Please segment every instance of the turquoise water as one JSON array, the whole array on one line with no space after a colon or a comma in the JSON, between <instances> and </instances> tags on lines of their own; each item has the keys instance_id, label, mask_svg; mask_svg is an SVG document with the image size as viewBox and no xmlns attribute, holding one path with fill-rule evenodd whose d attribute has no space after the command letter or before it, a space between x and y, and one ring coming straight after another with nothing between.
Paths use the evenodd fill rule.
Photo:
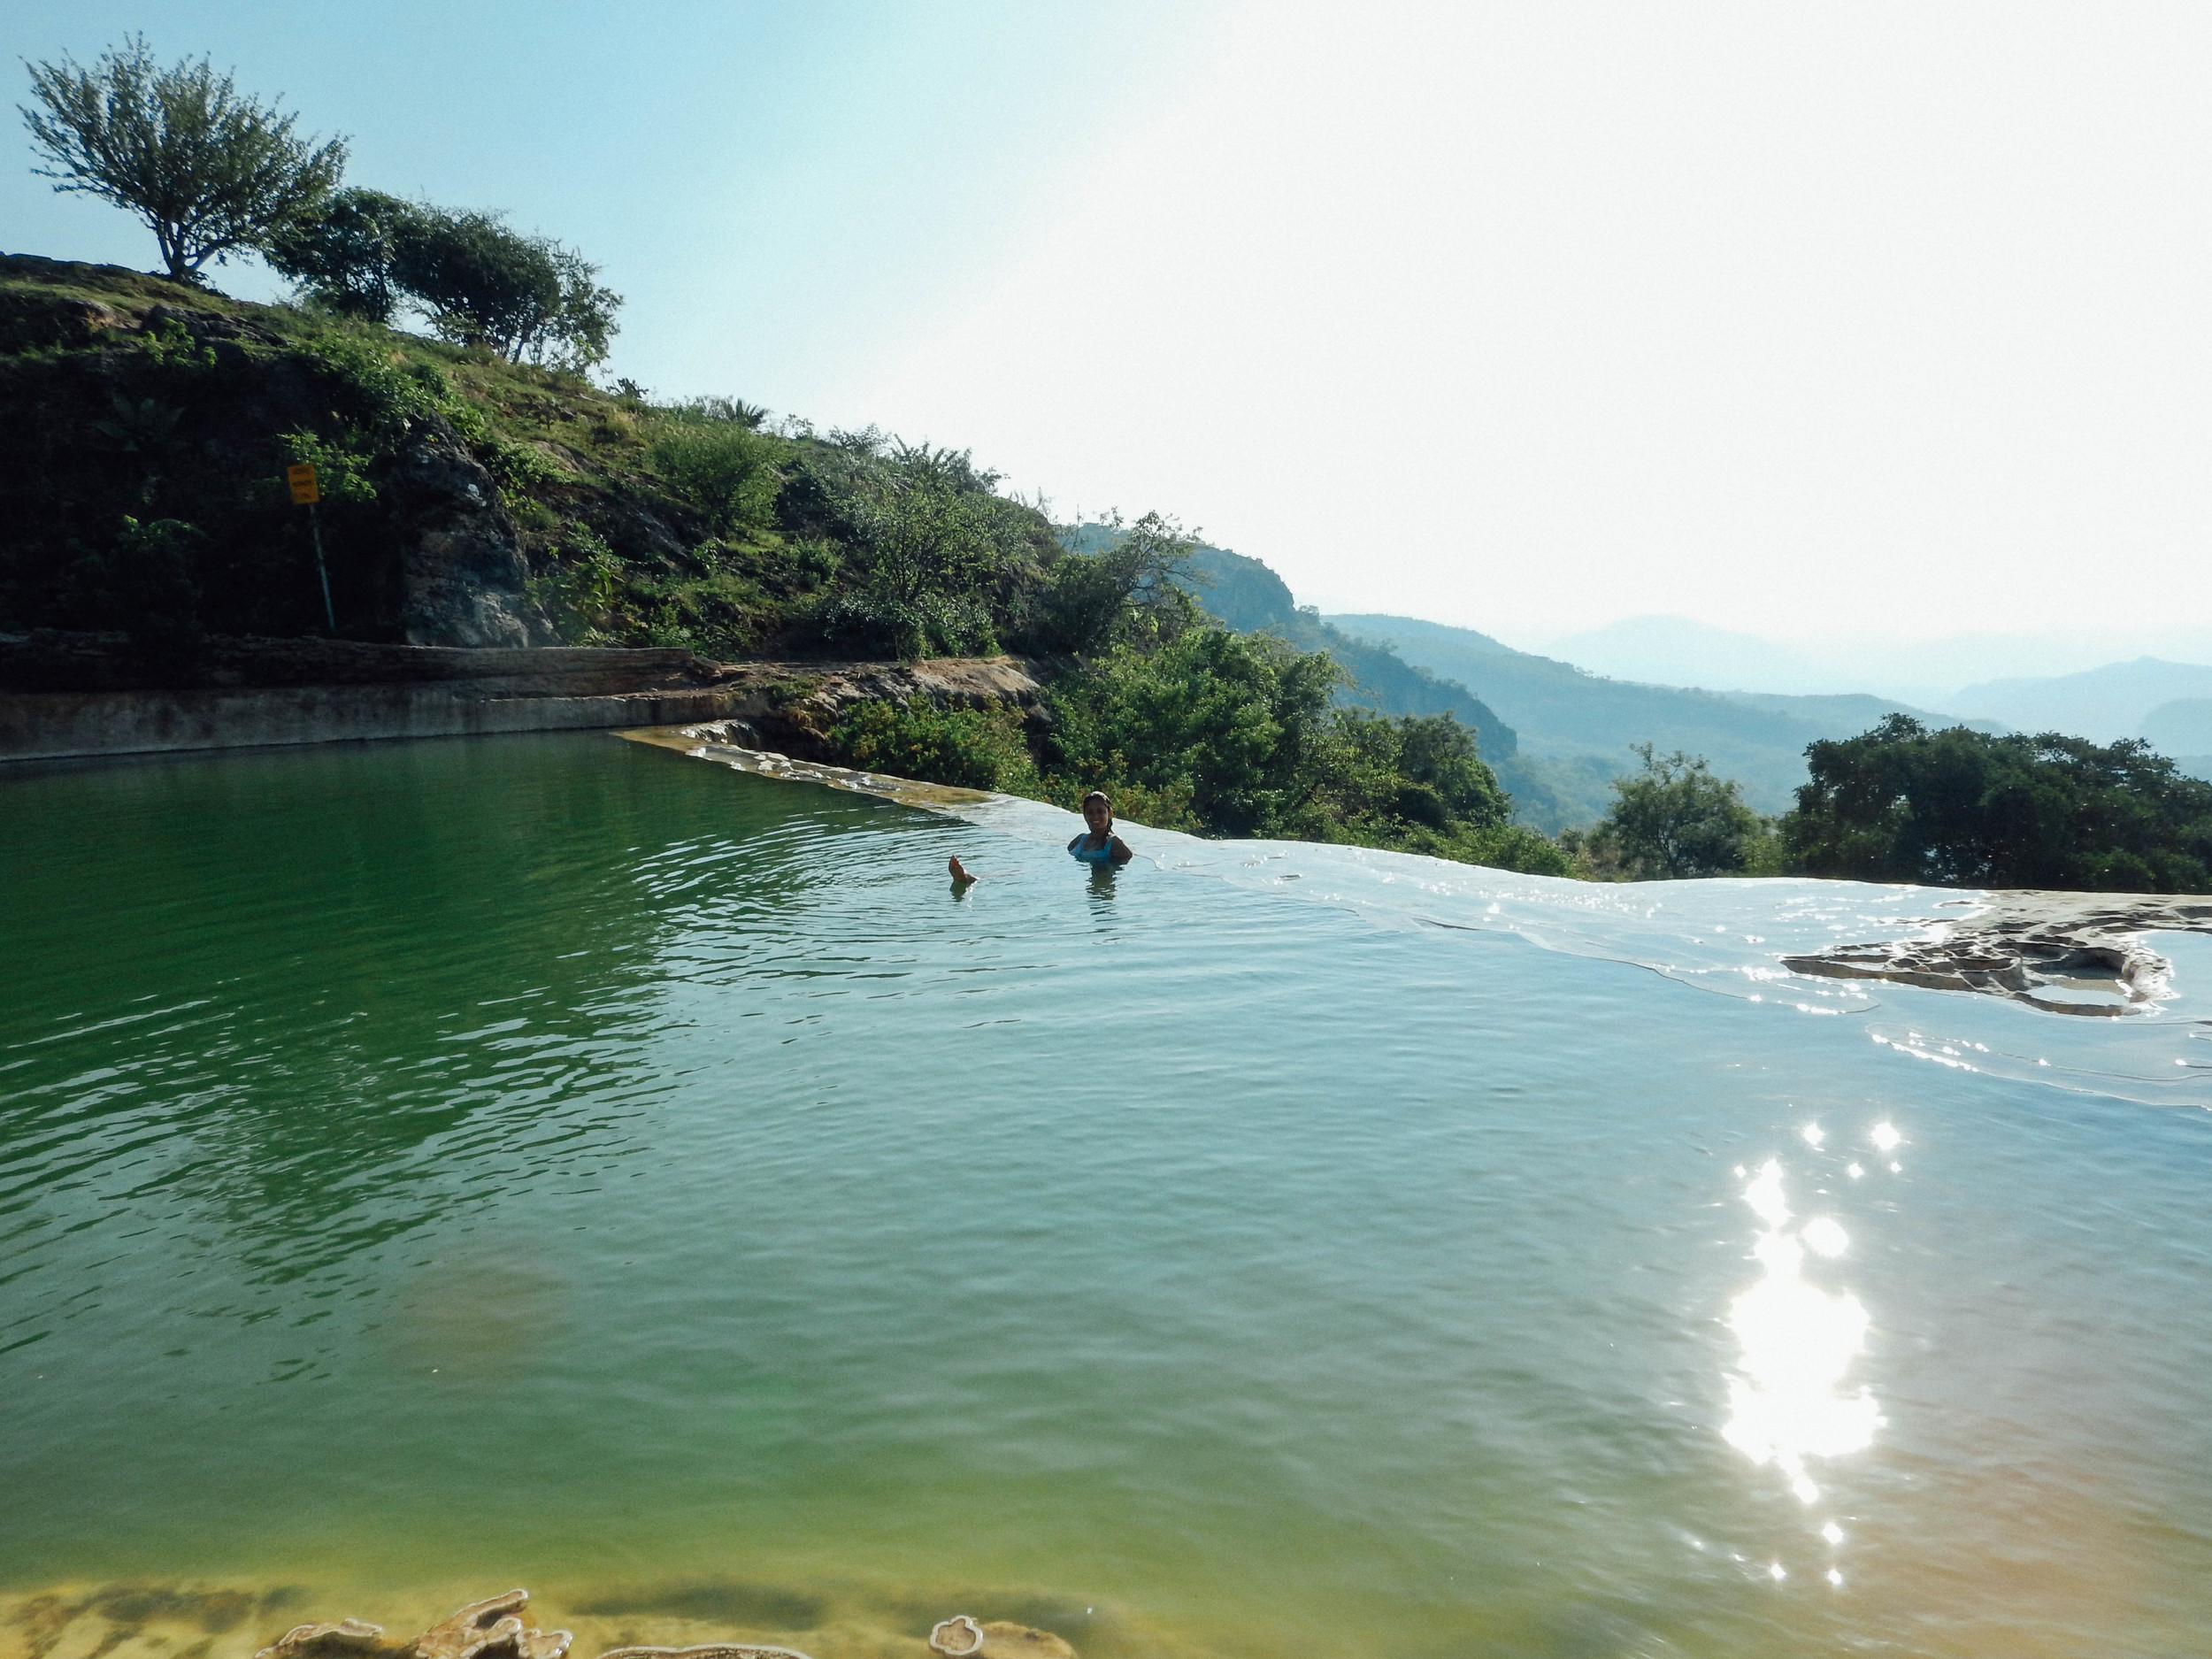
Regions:
<instances>
[{"instance_id":1,"label":"turquoise water","mask_svg":"<svg viewBox=\"0 0 2212 1659\"><path fill-rule=\"evenodd\" d=\"M1804 882L1594 889L1347 849L1195 841L1130 830L1141 863L1095 877L1057 849L1072 820L1027 803L982 803L956 818L589 734L278 751L0 775L7 845L0 1099L0 1653L90 1654L103 1617L127 1659L182 1639L100 1598L115 1583L242 1589L251 1614L200 1617L204 1654L242 1655L299 1617L411 1620L520 1582L580 1643L773 1636L816 1655L919 1654L929 1623L960 1610L1049 1626L1087 1655L2200 1654L2212 1618L2212 1122L2189 952L2176 950L2175 1002L2139 1019L2075 1019L1942 994L1793 979L1775 957L1958 897ZM987 874L964 899L942 875L950 851Z\"/></svg>"}]
</instances>

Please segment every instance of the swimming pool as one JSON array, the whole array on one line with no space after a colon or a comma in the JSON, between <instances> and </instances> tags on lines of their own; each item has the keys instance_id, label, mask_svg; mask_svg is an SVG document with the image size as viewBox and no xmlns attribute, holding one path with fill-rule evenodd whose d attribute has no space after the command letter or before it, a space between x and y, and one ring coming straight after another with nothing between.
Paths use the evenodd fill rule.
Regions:
<instances>
[{"instance_id":1,"label":"swimming pool","mask_svg":"<svg viewBox=\"0 0 2212 1659\"><path fill-rule=\"evenodd\" d=\"M1073 820L1026 803L980 802L958 816L733 770L596 733L266 751L10 774L0 1102L0 1655L241 1659L292 1622L357 1614L404 1630L515 1583L590 1656L622 1640L778 1640L814 1655L917 1654L933 1621L962 1611L1057 1630L1083 1654L2185 1654L2212 1627L2212 1333L2205 1318L2212 1125L2188 956L2177 952L2177 1002L2147 1018L2085 1020L1940 993L1797 978L1774 964L1809 941L1850 939L1959 895L1788 881L1594 888L1350 849L1127 835L1145 857L1115 878L1060 852ZM986 878L960 897L942 875L951 851Z\"/></svg>"}]
</instances>

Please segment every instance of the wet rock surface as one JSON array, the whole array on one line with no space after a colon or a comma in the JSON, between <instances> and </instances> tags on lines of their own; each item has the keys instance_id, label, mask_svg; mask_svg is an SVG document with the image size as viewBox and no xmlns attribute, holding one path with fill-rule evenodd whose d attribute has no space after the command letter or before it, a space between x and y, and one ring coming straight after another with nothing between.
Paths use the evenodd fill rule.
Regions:
<instances>
[{"instance_id":1,"label":"wet rock surface","mask_svg":"<svg viewBox=\"0 0 2212 1659\"><path fill-rule=\"evenodd\" d=\"M2111 1017L2147 1009L2163 989L2170 964L2139 936L2156 931L2212 933L2212 896L2019 891L1996 894L1986 905L1918 939L1835 946L1814 954L1784 956L1782 964L1796 972L1840 979L1868 979L2005 997L2054 1013Z\"/></svg>"}]
</instances>

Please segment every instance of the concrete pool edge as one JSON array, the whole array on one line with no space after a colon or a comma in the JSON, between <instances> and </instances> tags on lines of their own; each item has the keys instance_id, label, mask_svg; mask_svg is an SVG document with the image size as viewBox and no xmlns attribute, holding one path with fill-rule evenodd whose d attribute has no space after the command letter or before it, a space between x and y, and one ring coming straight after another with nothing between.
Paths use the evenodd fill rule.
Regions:
<instances>
[{"instance_id":1,"label":"concrete pool edge","mask_svg":"<svg viewBox=\"0 0 2212 1659\"><path fill-rule=\"evenodd\" d=\"M334 742L737 722L776 747L802 750L851 703L873 698L967 706L1033 704L1040 690L1026 664L1014 658L937 659L910 664L768 661L724 664L680 650L472 650L394 646L320 652L312 680L170 688L119 685L0 688L0 763Z\"/></svg>"}]
</instances>

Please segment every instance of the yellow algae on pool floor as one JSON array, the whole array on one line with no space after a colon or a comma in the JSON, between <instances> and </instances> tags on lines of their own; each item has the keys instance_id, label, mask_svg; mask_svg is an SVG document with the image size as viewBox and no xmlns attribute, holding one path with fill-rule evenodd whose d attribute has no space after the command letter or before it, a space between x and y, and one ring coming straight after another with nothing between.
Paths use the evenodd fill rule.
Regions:
<instances>
[{"instance_id":1,"label":"yellow algae on pool floor","mask_svg":"<svg viewBox=\"0 0 2212 1659\"><path fill-rule=\"evenodd\" d=\"M696 1579L672 1583L606 1586L534 1596L514 1610L537 1646L541 1633L572 1632L569 1659L589 1659L624 1647L762 1647L792 1649L811 1659L934 1659L928 1633L948 1617L966 1614L982 1622L985 1659L1120 1659L1141 1654L1169 1659L1206 1659L1209 1651L1153 1629L1141 1629L1108 1609L1035 1593L832 1584L809 1586ZM313 1636L285 1650L285 1659L423 1659L437 1630L469 1602L482 1602L484 1590L184 1582L71 1583L0 1594L0 1659L252 1659L298 1627L355 1619L382 1628L380 1636ZM521 1649L496 1641L484 1647L481 1659L500 1659Z\"/></svg>"}]
</instances>

